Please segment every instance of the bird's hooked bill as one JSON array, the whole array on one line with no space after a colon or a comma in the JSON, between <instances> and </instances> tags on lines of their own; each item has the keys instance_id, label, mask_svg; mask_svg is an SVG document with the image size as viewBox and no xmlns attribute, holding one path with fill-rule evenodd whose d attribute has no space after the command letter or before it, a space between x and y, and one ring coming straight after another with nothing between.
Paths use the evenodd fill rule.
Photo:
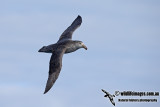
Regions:
<instances>
[{"instance_id":1,"label":"bird's hooked bill","mask_svg":"<svg viewBox=\"0 0 160 107\"><path fill-rule=\"evenodd\" d=\"M83 48L87 50L87 48L83 43L82 47L83 45Z\"/></svg>"}]
</instances>

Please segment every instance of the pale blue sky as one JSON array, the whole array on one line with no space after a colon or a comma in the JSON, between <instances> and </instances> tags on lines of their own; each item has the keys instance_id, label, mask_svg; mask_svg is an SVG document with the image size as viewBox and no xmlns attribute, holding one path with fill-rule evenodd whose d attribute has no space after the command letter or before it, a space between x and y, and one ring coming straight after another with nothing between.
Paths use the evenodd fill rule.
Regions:
<instances>
[{"instance_id":1,"label":"pale blue sky","mask_svg":"<svg viewBox=\"0 0 160 107\"><path fill-rule=\"evenodd\" d=\"M3 107L79 107L113 107L109 101L103 97L104 95L101 91L102 88L112 93L117 90L122 91L128 90L137 91L160 91L159 79L160 71L160 0L87 0L81 0L77 1L73 0L64 1L60 0L55 1L51 0L4 0L6 1L0 1L0 63L1 67L0 74L0 106ZM78 15L81 15L83 20L81 27L74 32L73 39L83 41L88 48L88 50L81 49L71 54L64 55L63 60L63 67L58 80L52 88L47 94L43 94L48 76L49 62L51 54L38 53L39 48L45 45L51 44L56 42L61 34L72 22ZM156 107L160 106L160 103L121 103L116 100L120 97L115 97L116 107L143 107ZM140 97L144 99L149 97ZM160 97L157 97L159 102Z\"/></svg>"}]
</instances>

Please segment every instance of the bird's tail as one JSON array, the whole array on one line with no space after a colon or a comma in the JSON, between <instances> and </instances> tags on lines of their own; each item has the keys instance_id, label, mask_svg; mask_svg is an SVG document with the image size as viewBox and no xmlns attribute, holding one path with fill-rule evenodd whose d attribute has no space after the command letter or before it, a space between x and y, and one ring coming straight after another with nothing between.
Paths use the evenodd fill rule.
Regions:
<instances>
[{"instance_id":1,"label":"bird's tail","mask_svg":"<svg viewBox=\"0 0 160 107\"><path fill-rule=\"evenodd\" d=\"M47 47L48 46L43 46L41 49L40 48L38 52L51 53L54 51L52 49Z\"/></svg>"}]
</instances>

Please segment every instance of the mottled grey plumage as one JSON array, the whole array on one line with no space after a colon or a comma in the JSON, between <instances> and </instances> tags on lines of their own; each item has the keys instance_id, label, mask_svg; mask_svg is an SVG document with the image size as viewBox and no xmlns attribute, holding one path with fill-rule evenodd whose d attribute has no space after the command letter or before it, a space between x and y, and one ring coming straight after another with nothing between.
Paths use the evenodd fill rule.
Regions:
<instances>
[{"instance_id":1,"label":"mottled grey plumage","mask_svg":"<svg viewBox=\"0 0 160 107\"><path fill-rule=\"evenodd\" d=\"M103 97L108 97L113 105L115 106L115 101L114 103L113 97L115 97L115 95L111 95L111 94L102 89L102 90L106 95Z\"/></svg>"},{"instance_id":2,"label":"mottled grey plumage","mask_svg":"<svg viewBox=\"0 0 160 107\"><path fill-rule=\"evenodd\" d=\"M83 43L82 41L73 41L72 39L72 35L75 30L81 25L82 21L82 20L81 16L78 16L73 22L62 34L57 42L57 43L46 46L43 46L38 52L52 53L51 60L50 58L49 74L45 90L44 94L48 92L51 88L57 79L61 70L62 66L62 60L63 54L68 53L70 53L76 51L78 49L83 48L87 50L87 48Z\"/></svg>"}]
</instances>

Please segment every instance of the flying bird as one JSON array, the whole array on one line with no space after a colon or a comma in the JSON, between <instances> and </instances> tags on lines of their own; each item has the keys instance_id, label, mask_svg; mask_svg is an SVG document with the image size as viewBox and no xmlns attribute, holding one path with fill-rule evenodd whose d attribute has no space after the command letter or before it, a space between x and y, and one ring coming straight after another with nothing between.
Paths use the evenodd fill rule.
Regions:
<instances>
[{"instance_id":1,"label":"flying bird","mask_svg":"<svg viewBox=\"0 0 160 107\"><path fill-rule=\"evenodd\" d=\"M57 42L57 43L46 46L44 46L40 49L39 50L38 52L52 53L50 60L49 69L49 74L45 89L44 94L48 92L52 87L56 81L60 73L62 66L62 58L64 54L70 53L75 51L81 48L83 48L87 50L87 48L82 41L74 40L72 40L72 35L75 30L81 25L82 21L81 15L80 17L78 14L78 16L72 23L61 35L58 41Z\"/></svg>"},{"instance_id":2,"label":"flying bird","mask_svg":"<svg viewBox=\"0 0 160 107\"><path fill-rule=\"evenodd\" d=\"M115 101L114 103L113 97L115 97L115 95L111 95L111 94L102 89L102 90L106 95L103 97L108 97L113 105L115 106Z\"/></svg>"}]
</instances>

